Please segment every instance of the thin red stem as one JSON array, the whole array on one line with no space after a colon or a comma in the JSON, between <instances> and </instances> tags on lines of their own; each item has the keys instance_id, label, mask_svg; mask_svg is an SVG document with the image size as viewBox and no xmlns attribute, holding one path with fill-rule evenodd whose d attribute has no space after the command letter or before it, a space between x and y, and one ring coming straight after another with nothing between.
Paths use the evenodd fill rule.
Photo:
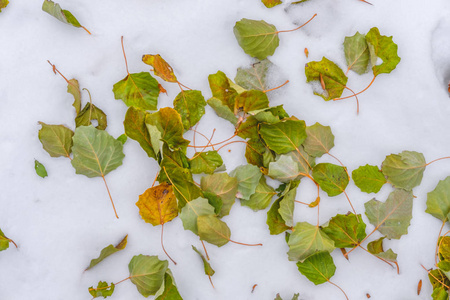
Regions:
<instances>
[{"instance_id":1,"label":"thin red stem","mask_svg":"<svg viewBox=\"0 0 450 300\"><path fill-rule=\"evenodd\" d=\"M91 34L91 32L83 26L80 27L83 28L90 36Z\"/></svg>"},{"instance_id":2,"label":"thin red stem","mask_svg":"<svg viewBox=\"0 0 450 300\"><path fill-rule=\"evenodd\" d=\"M282 87L288 83L289 83L289 80L286 80L286 82L279 86L274 88L272 88L268 90L264 90L263 92L265 93L278 89Z\"/></svg>"},{"instance_id":3,"label":"thin red stem","mask_svg":"<svg viewBox=\"0 0 450 300\"><path fill-rule=\"evenodd\" d=\"M450 287L445 284L445 283L441 281L436 277L427 269L421 264L421 267L429 274L427 275L431 275L434 279L440 283L445 287L448 289L450 289Z\"/></svg>"},{"instance_id":4,"label":"thin red stem","mask_svg":"<svg viewBox=\"0 0 450 300\"><path fill-rule=\"evenodd\" d=\"M122 49L124 57L126 68L127 74L130 75L128 68L127 60L124 48L123 37L122 35L121 37L121 41Z\"/></svg>"},{"instance_id":5,"label":"thin red stem","mask_svg":"<svg viewBox=\"0 0 450 300\"><path fill-rule=\"evenodd\" d=\"M230 242L241 245L248 246L263 246L263 244L262 243L254 244L248 244L235 241L234 241L230 239L228 239Z\"/></svg>"},{"instance_id":6,"label":"thin red stem","mask_svg":"<svg viewBox=\"0 0 450 300\"><path fill-rule=\"evenodd\" d=\"M436 243L435 256L435 262L437 266L438 263L438 250L440 246L439 239L441 236L442 231L447 221L447 218L445 218L439 232L438 238Z\"/></svg>"},{"instance_id":7,"label":"thin red stem","mask_svg":"<svg viewBox=\"0 0 450 300\"><path fill-rule=\"evenodd\" d=\"M7 238L9 242L13 243L16 248L18 248L17 244L11 239L9 238Z\"/></svg>"},{"instance_id":8,"label":"thin red stem","mask_svg":"<svg viewBox=\"0 0 450 300\"><path fill-rule=\"evenodd\" d=\"M348 195L344 189L343 192L345 195L355 215L357 215L356 211L353 206L350 200ZM359 220L357 217L358 222L359 224Z\"/></svg>"},{"instance_id":9,"label":"thin red stem","mask_svg":"<svg viewBox=\"0 0 450 300\"><path fill-rule=\"evenodd\" d=\"M357 96L354 91L346 86L344 87L353 93L356 100L357 106L357 114L359 114L359 100Z\"/></svg>"},{"instance_id":10,"label":"thin red stem","mask_svg":"<svg viewBox=\"0 0 450 300\"><path fill-rule=\"evenodd\" d=\"M237 136L236 132L234 135L229 138L225 140L218 143L210 144L209 146L211 147L219 145L224 143L230 140L236 136ZM189 145L186 147L198 148L202 148L206 147L204 146Z\"/></svg>"},{"instance_id":11,"label":"thin red stem","mask_svg":"<svg viewBox=\"0 0 450 300\"><path fill-rule=\"evenodd\" d=\"M311 21L317 16L317 13L313 15L314 16L310 18L307 22L300 26L294 29L288 30L277 31L276 33L290 32L295 31L301 28L306 25Z\"/></svg>"},{"instance_id":12,"label":"thin red stem","mask_svg":"<svg viewBox=\"0 0 450 300\"><path fill-rule=\"evenodd\" d=\"M328 282L338 288L343 293L347 300L349 300L349 299L344 290L336 284L331 281L328 279L327 280Z\"/></svg>"},{"instance_id":13,"label":"thin red stem","mask_svg":"<svg viewBox=\"0 0 450 300\"><path fill-rule=\"evenodd\" d=\"M427 166L435 162L440 160L449 159L450 157L449 155L448 157L444 157L436 159L424 165Z\"/></svg>"},{"instance_id":14,"label":"thin red stem","mask_svg":"<svg viewBox=\"0 0 450 300\"><path fill-rule=\"evenodd\" d=\"M348 96L340 98L336 98L332 100L335 101L347 99L358 95L364 92L372 85L376 78L376 76L374 76L372 80L368 86L364 89L361 91L353 95Z\"/></svg>"},{"instance_id":15,"label":"thin red stem","mask_svg":"<svg viewBox=\"0 0 450 300\"><path fill-rule=\"evenodd\" d=\"M203 248L205 252L206 257L209 262L210 259L204 243L203 240L200 240L202 244Z\"/></svg>"},{"instance_id":16,"label":"thin red stem","mask_svg":"<svg viewBox=\"0 0 450 300\"><path fill-rule=\"evenodd\" d=\"M198 152L189 160L192 160L198 156L205 151L207 147L208 147L210 143L211 145L211 140L213 139L216 129L214 128L211 136L208 140L208 142L206 146L199 152Z\"/></svg>"},{"instance_id":17,"label":"thin red stem","mask_svg":"<svg viewBox=\"0 0 450 300\"><path fill-rule=\"evenodd\" d=\"M249 144L245 141L241 141L237 140L238 141L232 141L225 144L216 150L217 152L219 151L224 147L234 143L242 143Z\"/></svg>"},{"instance_id":18,"label":"thin red stem","mask_svg":"<svg viewBox=\"0 0 450 300\"><path fill-rule=\"evenodd\" d=\"M63 77L63 78L68 84L73 85L62 73L58 70L54 64L52 64L48 59L47 61L52 67L52 69L55 74L57 73L61 76Z\"/></svg>"},{"instance_id":19,"label":"thin red stem","mask_svg":"<svg viewBox=\"0 0 450 300\"><path fill-rule=\"evenodd\" d=\"M115 207L110 191L104 176L102 174L102 178L105 184L109 197L111 201L116 218L119 219L118 215L116 211Z\"/></svg>"},{"instance_id":20,"label":"thin red stem","mask_svg":"<svg viewBox=\"0 0 450 300\"><path fill-rule=\"evenodd\" d=\"M162 226L161 229L161 245L164 252L171 261L176 265L178 264L171 258L171 257L167 252L165 249L163 241L164 224L165 223L162 223L161 226Z\"/></svg>"}]
</instances>

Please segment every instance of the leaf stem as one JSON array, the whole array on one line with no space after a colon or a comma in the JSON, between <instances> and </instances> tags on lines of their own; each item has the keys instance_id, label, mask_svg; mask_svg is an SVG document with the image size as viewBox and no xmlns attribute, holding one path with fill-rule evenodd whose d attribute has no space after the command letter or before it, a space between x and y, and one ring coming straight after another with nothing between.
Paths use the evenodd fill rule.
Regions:
<instances>
[{"instance_id":1,"label":"leaf stem","mask_svg":"<svg viewBox=\"0 0 450 300\"><path fill-rule=\"evenodd\" d=\"M435 262L437 266L438 262L438 250L440 246L440 244L439 240L441 236L442 231L447 221L447 218L445 218L439 232L438 237L436 244L435 255Z\"/></svg>"},{"instance_id":2,"label":"leaf stem","mask_svg":"<svg viewBox=\"0 0 450 300\"><path fill-rule=\"evenodd\" d=\"M349 299L344 290L336 284L331 281L328 279L327 280L328 282L338 288L343 293L347 300L349 300Z\"/></svg>"},{"instance_id":3,"label":"leaf stem","mask_svg":"<svg viewBox=\"0 0 450 300\"><path fill-rule=\"evenodd\" d=\"M433 160L430 162L425 164L425 166L427 166L435 162L440 160L449 159L450 157L450 156L446 156L448 157L443 157Z\"/></svg>"},{"instance_id":4,"label":"leaf stem","mask_svg":"<svg viewBox=\"0 0 450 300\"><path fill-rule=\"evenodd\" d=\"M219 145L224 143L230 140L236 136L237 136L237 133L234 134L229 138L223 141L216 143L208 145L211 147ZM187 147L198 148L204 148L205 146L188 145Z\"/></svg>"},{"instance_id":5,"label":"leaf stem","mask_svg":"<svg viewBox=\"0 0 450 300\"><path fill-rule=\"evenodd\" d=\"M365 88L361 91L353 95L348 96L340 98L334 98L333 101L335 101L347 99L355 96L355 97L360 94L364 92L372 85L375 80L377 76L375 74L372 80L366 88Z\"/></svg>"},{"instance_id":6,"label":"leaf stem","mask_svg":"<svg viewBox=\"0 0 450 300\"><path fill-rule=\"evenodd\" d=\"M161 226L162 226L161 229L161 245L164 252L171 261L176 265L178 264L171 258L171 257L167 252L165 249L163 241L164 224L165 223L162 223Z\"/></svg>"},{"instance_id":7,"label":"leaf stem","mask_svg":"<svg viewBox=\"0 0 450 300\"><path fill-rule=\"evenodd\" d=\"M130 75L128 68L127 60L124 48L123 37L122 35L121 37L121 41L122 49L124 57L126 68L127 74Z\"/></svg>"},{"instance_id":8,"label":"leaf stem","mask_svg":"<svg viewBox=\"0 0 450 300\"><path fill-rule=\"evenodd\" d=\"M216 150L217 152L223 148L224 147L234 143L244 143L248 145L249 144L245 141L235 140L236 141L232 141L225 144L220 147Z\"/></svg>"},{"instance_id":9,"label":"leaf stem","mask_svg":"<svg viewBox=\"0 0 450 300\"><path fill-rule=\"evenodd\" d=\"M210 143L211 145L211 141L215 133L216 129L214 128L211 136L208 140L208 142L206 146L199 152L198 152L190 159L188 160L192 160L194 159L203 153L209 145Z\"/></svg>"},{"instance_id":10,"label":"leaf stem","mask_svg":"<svg viewBox=\"0 0 450 300\"><path fill-rule=\"evenodd\" d=\"M183 87L187 89L188 90L192 90L192 89L188 87L181 83L182 82L177 81L177 83L179 86L182 92L185 91L181 88Z\"/></svg>"},{"instance_id":11,"label":"leaf stem","mask_svg":"<svg viewBox=\"0 0 450 300\"><path fill-rule=\"evenodd\" d=\"M89 288L89 291L100 290L102 290L110 288L112 286L105 286L107 287L93 288ZM114 284L115 286L123 282L132 278L131 276L128 277Z\"/></svg>"},{"instance_id":12,"label":"leaf stem","mask_svg":"<svg viewBox=\"0 0 450 300\"><path fill-rule=\"evenodd\" d=\"M18 247L16 243L11 239L6 237L9 242L13 243L16 248L18 249Z\"/></svg>"},{"instance_id":13,"label":"leaf stem","mask_svg":"<svg viewBox=\"0 0 450 300\"><path fill-rule=\"evenodd\" d=\"M90 92L87 88L83 88L83 90L86 90L88 92L90 105L89 114L89 123L91 123L92 115L92 110L93 108L92 104L92 100Z\"/></svg>"},{"instance_id":14,"label":"leaf stem","mask_svg":"<svg viewBox=\"0 0 450 300\"><path fill-rule=\"evenodd\" d=\"M289 80L286 80L286 82L279 86L274 88L272 88L268 90L263 90L264 94L265 93L278 89L282 87L288 83L289 83Z\"/></svg>"},{"instance_id":15,"label":"leaf stem","mask_svg":"<svg viewBox=\"0 0 450 300\"><path fill-rule=\"evenodd\" d=\"M345 195L355 215L357 215L357 213L352 204L350 200L348 195L344 189L343 192ZM357 218L358 223L359 223L359 219Z\"/></svg>"},{"instance_id":16,"label":"leaf stem","mask_svg":"<svg viewBox=\"0 0 450 300\"><path fill-rule=\"evenodd\" d=\"M116 211L115 207L110 191L105 178L103 174L102 173L102 178L105 184L109 197L111 201L116 218L119 219L118 215Z\"/></svg>"},{"instance_id":17,"label":"leaf stem","mask_svg":"<svg viewBox=\"0 0 450 300\"><path fill-rule=\"evenodd\" d=\"M235 241L234 241L230 239L228 239L230 242L241 245L248 246L263 246L263 244L262 243L254 244L248 244Z\"/></svg>"},{"instance_id":18,"label":"leaf stem","mask_svg":"<svg viewBox=\"0 0 450 300\"><path fill-rule=\"evenodd\" d=\"M290 32L295 31L301 28L306 25L311 21L317 16L317 13L313 15L314 16L310 18L307 22L300 26L294 29L288 30L277 31L276 33Z\"/></svg>"},{"instance_id":19,"label":"leaf stem","mask_svg":"<svg viewBox=\"0 0 450 300\"><path fill-rule=\"evenodd\" d=\"M80 27L83 28L90 36L91 34L91 32L83 26Z\"/></svg>"},{"instance_id":20,"label":"leaf stem","mask_svg":"<svg viewBox=\"0 0 450 300\"><path fill-rule=\"evenodd\" d=\"M450 287L445 284L445 283L441 281L436 277L428 270L421 264L421 267L429 274L427 275L431 275L434 279L440 283L445 287L448 289L450 289Z\"/></svg>"},{"instance_id":21,"label":"leaf stem","mask_svg":"<svg viewBox=\"0 0 450 300\"><path fill-rule=\"evenodd\" d=\"M350 91L354 94L353 96L355 97L357 105L357 116L359 113L359 100L357 96L354 91L346 86L343 87L347 89Z\"/></svg>"},{"instance_id":22,"label":"leaf stem","mask_svg":"<svg viewBox=\"0 0 450 300\"><path fill-rule=\"evenodd\" d=\"M205 252L206 257L209 262L210 259L204 243L203 240L200 240L202 244L203 248Z\"/></svg>"},{"instance_id":23,"label":"leaf stem","mask_svg":"<svg viewBox=\"0 0 450 300\"><path fill-rule=\"evenodd\" d=\"M64 80L69 84L73 86L74 86L62 73L58 70L54 64L52 64L48 59L47 61L52 67L52 69L55 75L57 72L59 75L63 77Z\"/></svg>"}]
</instances>

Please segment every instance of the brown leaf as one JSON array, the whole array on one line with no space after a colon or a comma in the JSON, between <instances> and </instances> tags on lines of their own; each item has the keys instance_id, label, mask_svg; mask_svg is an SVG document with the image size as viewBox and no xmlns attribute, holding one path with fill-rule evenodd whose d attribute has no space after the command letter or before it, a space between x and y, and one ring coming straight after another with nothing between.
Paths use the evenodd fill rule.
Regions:
<instances>
[{"instance_id":1,"label":"brown leaf","mask_svg":"<svg viewBox=\"0 0 450 300\"><path fill-rule=\"evenodd\" d=\"M153 66L154 70L153 70L155 75L160 77L161 78L165 81L172 82L178 82L178 81L174 73L172 68L159 54L153 55L148 54L150 55L143 55L142 60L145 63L149 65Z\"/></svg>"},{"instance_id":2,"label":"brown leaf","mask_svg":"<svg viewBox=\"0 0 450 300\"><path fill-rule=\"evenodd\" d=\"M150 223L155 226L163 224L170 221L175 218L178 214L178 210L176 198L173 192L173 189L171 185L167 183L163 183L159 185L148 189L139 197L139 201L135 204L139 207L139 212L141 216L145 222Z\"/></svg>"}]
</instances>

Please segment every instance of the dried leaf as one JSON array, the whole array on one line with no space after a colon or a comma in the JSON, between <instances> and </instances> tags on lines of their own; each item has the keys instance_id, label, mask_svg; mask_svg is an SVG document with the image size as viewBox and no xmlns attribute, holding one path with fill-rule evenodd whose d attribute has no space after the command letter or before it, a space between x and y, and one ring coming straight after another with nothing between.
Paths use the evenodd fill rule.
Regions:
<instances>
[{"instance_id":1,"label":"dried leaf","mask_svg":"<svg viewBox=\"0 0 450 300\"><path fill-rule=\"evenodd\" d=\"M142 56L142 60L145 64L150 65L154 68L153 71L155 75L160 77L161 78L165 81L170 82L178 82L178 81L174 73L172 68L159 54L153 55L147 54L149 55L144 55Z\"/></svg>"},{"instance_id":2,"label":"dried leaf","mask_svg":"<svg viewBox=\"0 0 450 300\"><path fill-rule=\"evenodd\" d=\"M173 192L172 186L167 183L161 183L160 185L147 189L143 194L139 196L139 201L135 204L139 207L139 212L141 216L145 222L150 223L154 226L165 224L175 218L178 214L178 208L176 198Z\"/></svg>"}]
</instances>

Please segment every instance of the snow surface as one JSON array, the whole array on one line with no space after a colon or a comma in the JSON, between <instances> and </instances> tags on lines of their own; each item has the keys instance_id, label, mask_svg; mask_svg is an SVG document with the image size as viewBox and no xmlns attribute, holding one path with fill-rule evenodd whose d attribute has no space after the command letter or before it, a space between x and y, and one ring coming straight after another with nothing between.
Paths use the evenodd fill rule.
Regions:
<instances>
[{"instance_id":1,"label":"snow surface","mask_svg":"<svg viewBox=\"0 0 450 300\"><path fill-rule=\"evenodd\" d=\"M148 71L149 67L141 62L142 54L161 54L172 66L181 82L192 88L201 90L206 99L211 96L207 76L221 70L234 79L237 67L246 67L254 61L237 45L232 28L240 18L263 19L281 30L295 28L317 13L317 18L299 31L280 35L280 45L271 59L279 71L273 82L291 81L287 86L270 94L271 105L284 104L286 110L311 125L317 122L331 126L336 139L332 151L351 171L367 163L379 166L386 155L412 149L424 153L427 161L450 155L450 102L447 86L450 75L450 1L401 0L391 1L371 0L373 7L356 0L314 0L295 6L284 4L268 10L257 0L191 0L60 1L61 6L74 14L92 33L63 24L41 10L42 1L13 1L0 14L0 167L0 228L20 246L0 253L0 300L43 299L91 299L86 289L100 280L116 282L128 276L128 263L135 254L155 255L167 260L160 246L160 228L141 221L135 201L152 183L158 168L155 161L148 158L136 141L128 140L124 148L126 156L122 166L106 177L120 217L115 220L102 179L76 175L68 159L49 157L38 140L39 122L72 126L74 113L64 80L52 72L48 59L68 78L77 78L82 86L90 90L94 102L108 115L108 132L116 137L123 133L122 122L127 108L122 101L113 100L112 85L127 75L119 39L123 34L130 72ZM198 238L189 231L185 231L179 218L165 225L165 247L179 265L169 264L183 299L273 299L278 292L286 300L298 292L302 300L345 299L339 290L330 284L315 286L299 273L294 262L287 261L285 235L270 236L266 224L266 211L255 212L236 203L229 216L224 217L232 232L232 239L250 243L262 242L264 247L246 247L230 243L220 248L206 245L216 274L212 278L216 288L211 287L200 260L190 245L201 248ZM368 292L372 299L430 299L431 288L421 264L428 268L433 267L435 246L441 222L425 213L426 195L439 181L450 175L450 161L445 160L428 166L421 185L414 189L415 199L409 234L398 240L385 241L385 248L392 248L398 255L401 274L361 250L354 251L347 262L338 250L332 253L337 269L332 281L341 286L352 300L365 299ZM305 82L304 64L325 56L345 68L342 40L358 31L364 34L375 25L383 35L393 36L399 47L400 63L392 73L380 75L370 89L360 96L361 112L357 117L355 99L328 103L313 94L311 85ZM233 133L232 125L218 118L209 107L198 128L207 136L217 127L214 141L221 141ZM322 193L321 223L338 213L345 213L350 209L344 195L331 198ZM125 234L129 234L128 247L89 271L83 271L104 246L118 243ZM221 153L229 171L245 162L242 145L234 144ZM127 281L118 285L112 299L142 299L133 283ZM364 203L375 196L362 193L350 182L347 192L357 211L363 213ZM316 210L297 205L294 221L316 222ZM349 86L357 92L370 82L372 74L360 76L350 71ZM160 96L159 107L170 106L179 89L175 84L163 83L169 94ZM300 186L297 199L310 202L314 196L314 187L304 181ZM34 159L42 161L50 176L43 180L34 173ZM386 184L376 197L383 202L392 189ZM419 279L425 281L419 297L416 291ZM309 59L302 53L306 46L309 50ZM321 158L321 162L335 162L330 158ZM84 103L88 99L87 92L83 92ZM373 227L366 220L369 233Z\"/></svg>"}]
</instances>

